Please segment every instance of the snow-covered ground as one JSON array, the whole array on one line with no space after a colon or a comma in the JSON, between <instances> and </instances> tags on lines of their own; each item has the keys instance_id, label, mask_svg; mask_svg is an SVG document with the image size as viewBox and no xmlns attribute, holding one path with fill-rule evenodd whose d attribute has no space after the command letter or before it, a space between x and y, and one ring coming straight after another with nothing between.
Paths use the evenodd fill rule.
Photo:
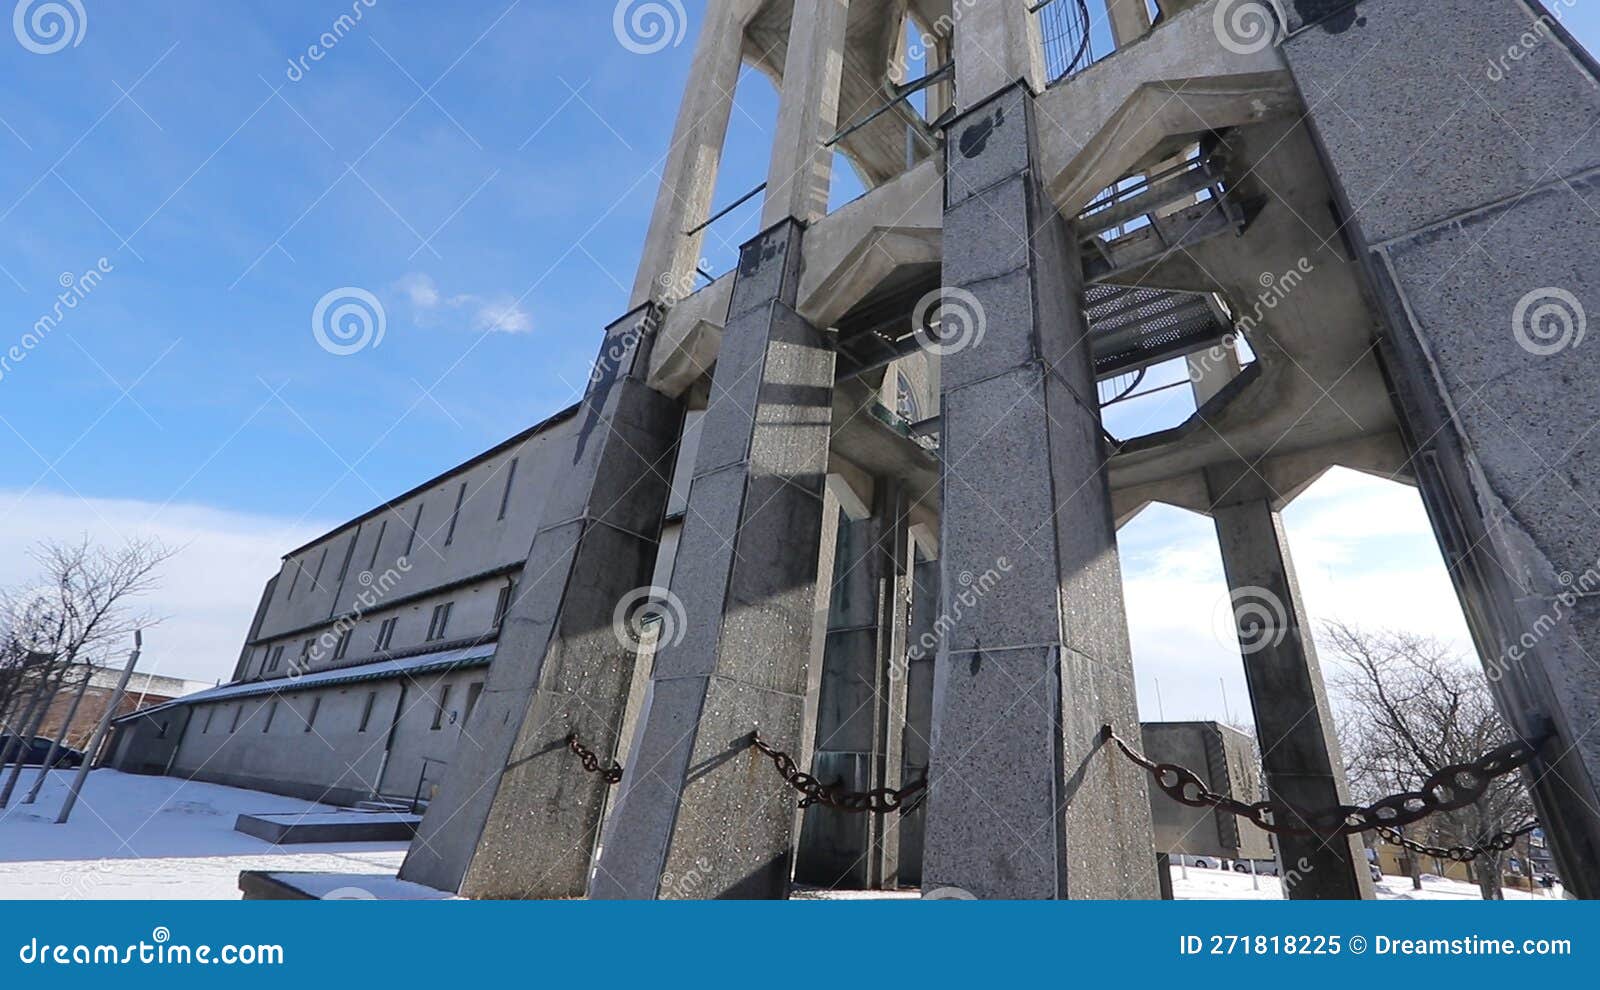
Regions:
<instances>
[{"instance_id":1,"label":"snow-covered ground","mask_svg":"<svg viewBox=\"0 0 1600 990\"><path fill-rule=\"evenodd\" d=\"M0 899L238 899L238 875L243 869L393 876L405 854L405 843L326 844L279 846L233 831L238 814L316 814L337 810L303 800L174 778L127 775L105 769L93 771L69 824L53 824L73 771L52 771L35 805L20 804L38 770L25 768L11 807L0 812ZM1174 892L1179 900L1281 899L1279 879L1262 875L1255 890L1250 875L1190 866L1186 875L1174 868ZM1427 876L1422 891L1413 891L1408 877L1388 877L1377 887L1380 899L1476 900L1481 896L1476 886ZM801 899L914 898L916 892L876 893L796 891ZM1532 895L1535 900L1559 900L1560 890ZM1528 899L1530 894L1507 890L1507 899Z\"/></svg>"},{"instance_id":2,"label":"snow-covered ground","mask_svg":"<svg viewBox=\"0 0 1600 990\"><path fill-rule=\"evenodd\" d=\"M1218 869L1209 869L1190 866L1185 879L1180 868L1173 868L1174 895L1179 900L1210 900L1283 899L1282 888L1277 877L1259 876L1259 890L1253 888L1250 875ZM1415 891L1410 878L1388 876L1375 886L1378 898L1385 900L1480 900L1481 894L1477 886L1426 874L1423 879L1423 890ZM1531 895L1531 899L1553 901L1563 899L1559 886L1554 892L1546 891ZM1530 899L1529 893L1507 889L1504 897L1509 900Z\"/></svg>"},{"instance_id":3,"label":"snow-covered ground","mask_svg":"<svg viewBox=\"0 0 1600 990\"><path fill-rule=\"evenodd\" d=\"M105 769L93 770L68 825L53 824L74 771L52 771L34 805L20 804L38 770L25 768L10 807L0 811L0 899L238 899L238 874L243 870L284 870L393 875L404 856L405 842L277 846L232 830L240 813L310 813L336 810L303 800L174 778L128 775Z\"/></svg>"}]
</instances>

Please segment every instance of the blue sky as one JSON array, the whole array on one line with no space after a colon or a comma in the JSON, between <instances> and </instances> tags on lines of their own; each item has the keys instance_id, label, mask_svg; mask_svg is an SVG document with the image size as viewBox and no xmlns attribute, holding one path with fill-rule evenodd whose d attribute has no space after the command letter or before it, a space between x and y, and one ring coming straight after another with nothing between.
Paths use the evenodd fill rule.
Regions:
<instances>
[{"instance_id":1,"label":"blue sky","mask_svg":"<svg viewBox=\"0 0 1600 990\"><path fill-rule=\"evenodd\" d=\"M154 533L188 545L161 600L165 662L173 673L214 678L231 667L257 595L282 551L512 434L574 400L604 326L623 312L704 2L687 0L688 37L651 55L618 44L608 0L372 0L164 0L140 3L80 0L86 15L77 45L39 55L0 32L0 304L10 343L53 311L64 284L98 268L100 280L44 340L0 374L0 583L25 579L22 549L39 538ZM1405 532L1386 539L1388 573L1417 573L1440 588L1444 579L1414 495L1341 481L1289 514L1314 551L1314 573L1344 558L1347 587L1375 565L1356 548L1326 542L1340 513L1367 498L1394 499ZM1132 607L1146 588L1185 574L1221 585L1206 521L1157 509L1123 533ZM763 180L775 100L764 77L746 73L716 202L728 202ZM387 315L382 343L345 357L327 352L312 333L312 313L326 294L348 286L371 292ZM1153 669L1182 668L1184 636L1212 637L1209 628L1171 629L1134 616L1135 634ZM722 272L754 227L755 203L718 228L705 254ZM290 65L355 6L363 19L320 60ZM1212 640L1205 652L1236 684L1235 709L1243 702L1237 655ZM1579 4L1564 18L1581 36L1594 37L1600 16ZM1464 637L1449 609L1418 624ZM1192 627L1210 604L1209 590L1196 596Z\"/></svg>"}]
</instances>

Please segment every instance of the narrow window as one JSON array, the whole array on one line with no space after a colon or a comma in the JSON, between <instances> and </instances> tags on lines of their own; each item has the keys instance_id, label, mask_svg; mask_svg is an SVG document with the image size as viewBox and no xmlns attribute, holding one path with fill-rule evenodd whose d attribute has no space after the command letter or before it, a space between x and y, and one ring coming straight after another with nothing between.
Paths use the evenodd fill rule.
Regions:
<instances>
[{"instance_id":1,"label":"narrow window","mask_svg":"<svg viewBox=\"0 0 1600 990\"><path fill-rule=\"evenodd\" d=\"M273 700L269 704L267 711L267 715L261 733L265 734L269 732L275 717L279 704L277 700Z\"/></svg>"},{"instance_id":2,"label":"narrow window","mask_svg":"<svg viewBox=\"0 0 1600 990\"><path fill-rule=\"evenodd\" d=\"M312 583L315 588L322 590L320 583L320 577L325 565L328 551L326 545L319 556L318 564L312 577Z\"/></svg>"},{"instance_id":3,"label":"narrow window","mask_svg":"<svg viewBox=\"0 0 1600 990\"><path fill-rule=\"evenodd\" d=\"M233 734L238 728L243 710L244 704L242 703L234 709L233 718L229 730L229 734Z\"/></svg>"},{"instance_id":4,"label":"narrow window","mask_svg":"<svg viewBox=\"0 0 1600 990\"><path fill-rule=\"evenodd\" d=\"M444 639L453 603L447 602L434 607L426 640L431 641Z\"/></svg>"},{"instance_id":5,"label":"narrow window","mask_svg":"<svg viewBox=\"0 0 1600 990\"><path fill-rule=\"evenodd\" d=\"M312 730L320 709L321 697L313 697L310 710L305 719L304 732L310 733Z\"/></svg>"},{"instance_id":6,"label":"narrow window","mask_svg":"<svg viewBox=\"0 0 1600 990\"><path fill-rule=\"evenodd\" d=\"M284 645L278 645L271 648L266 667L266 672L274 672L278 670L280 666L284 649Z\"/></svg>"},{"instance_id":7,"label":"narrow window","mask_svg":"<svg viewBox=\"0 0 1600 990\"><path fill-rule=\"evenodd\" d=\"M458 490L458 497L449 524L444 545L448 547L452 544L457 524L467 488L466 482L462 482Z\"/></svg>"},{"instance_id":8,"label":"narrow window","mask_svg":"<svg viewBox=\"0 0 1600 990\"><path fill-rule=\"evenodd\" d=\"M346 578L360 532L358 527L357 532L352 535L351 539L341 563L337 579L341 584Z\"/></svg>"},{"instance_id":9,"label":"narrow window","mask_svg":"<svg viewBox=\"0 0 1600 990\"><path fill-rule=\"evenodd\" d=\"M499 509L498 520L504 520L508 510L509 501L518 464L518 458L514 458L510 463Z\"/></svg>"},{"instance_id":10,"label":"narrow window","mask_svg":"<svg viewBox=\"0 0 1600 990\"><path fill-rule=\"evenodd\" d=\"M450 685L443 685L439 694L431 727L432 730L439 730L444 721L451 689Z\"/></svg>"},{"instance_id":11,"label":"narrow window","mask_svg":"<svg viewBox=\"0 0 1600 990\"><path fill-rule=\"evenodd\" d=\"M337 661L345 658L347 654L353 635L353 629L346 628L341 634L336 645L333 659Z\"/></svg>"},{"instance_id":12,"label":"narrow window","mask_svg":"<svg viewBox=\"0 0 1600 990\"><path fill-rule=\"evenodd\" d=\"M483 690L484 682L476 681L469 685L466 703L463 710L461 721L464 728L474 710Z\"/></svg>"},{"instance_id":13,"label":"narrow window","mask_svg":"<svg viewBox=\"0 0 1600 990\"><path fill-rule=\"evenodd\" d=\"M424 505L424 502L419 501L411 526L405 551L402 557L408 557L412 554L419 529Z\"/></svg>"},{"instance_id":14,"label":"narrow window","mask_svg":"<svg viewBox=\"0 0 1600 990\"><path fill-rule=\"evenodd\" d=\"M316 642L316 638L308 638L303 642L296 673L302 673L309 669L310 660L310 656Z\"/></svg>"},{"instance_id":15,"label":"narrow window","mask_svg":"<svg viewBox=\"0 0 1600 990\"><path fill-rule=\"evenodd\" d=\"M157 738L160 739L166 739L171 722L164 720L159 723L159 728Z\"/></svg>"},{"instance_id":16,"label":"narrow window","mask_svg":"<svg viewBox=\"0 0 1600 990\"><path fill-rule=\"evenodd\" d=\"M358 730L359 733L364 733L368 731L370 720L377 696L377 692L373 691L368 693L365 700Z\"/></svg>"},{"instance_id":17,"label":"narrow window","mask_svg":"<svg viewBox=\"0 0 1600 990\"><path fill-rule=\"evenodd\" d=\"M215 707L208 707L202 730L202 734L208 734L212 724L216 709Z\"/></svg>"},{"instance_id":18,"label":"narrow window","mask_svg":"<svg viewBox=\"0 0 1600 990\"><path fill-rule=\"evenodd\" d=\"M380 550L386 533L387 519L385 518L381 523L379 532L373 547L368 567L369 572L375 570L376 564L378 560Z\"/></svg>"},{"instance_id":19,"label":"narrow window","mask_svg":"<svg viewBox=\"0 0 1600 990\"><path fill-rule=\"evenodd\" d=\"M512 600L514 585L508 584L500 588L494 614L493 625L496 629L501 627L508 613Z\"/></svg>"},{"instance_id":20,"label":"narrow window","mask_svg":"<svg viewBox=\"0 0 1600 990\"><path fill-rule=\"evenodd\" d=\"M383 620L380 624L374 646L375 652L382 652L389 648L397 621L397 617L392 617Z\"/></svg>"},{"instance_id":21,"label":"narrow window","mask_svg":"<svg viewBox=\"0 0 1600 990\"><path fill-rule=\"evenodd\" d=\"M300 577L304 570L304 561L303 558L295 563L295 570L291 582L286 595L286 601L291 600Z\"/></svg>"}]
</instances>

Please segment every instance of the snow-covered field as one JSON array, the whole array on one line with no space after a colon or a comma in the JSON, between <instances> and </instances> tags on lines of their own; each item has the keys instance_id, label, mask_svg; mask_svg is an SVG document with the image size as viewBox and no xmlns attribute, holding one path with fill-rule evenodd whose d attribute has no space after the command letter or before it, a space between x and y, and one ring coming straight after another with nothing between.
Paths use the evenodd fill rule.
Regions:
<instances>
[{"instance_id":1,"label":"snow-covered field","mask_svg":"<svg viewBox=\"0 0 1600 990\"><path fill-rule=\"evenodd\" d=\"M1282 889L1277 877L1259 876L1259 890L1252 888L1251 876L1218 869L1207 869L1190 866L1185 877L1177 866L1173 871L1174 893L1178 900L1210 900L1283 899ZM1423 890L1415 891L1409 877L1387 877L1375 887L1378 898L1384 900L1481 900L1478 886L1429 875L1423 877ZM1553 901L1563 899L1559 886L1555 891L1532 894L1532 899ZM1504 896L1509 900L1525 900L1530 898L1529 893L1507 889Z\"/></svg>"},{"instance_id":2,"label":"snow-covered field","mask_svg":"<svg viewBox=\"0 0 1600 990\"><path fill-rule=\"evenodd\" d=\"M397 871L406 849L405 843L330 844L277 846L232 830L240 813L310 813L336 810L299 799L173 778L127 775L101 768L92 772L68 825L53 824L73 772L53 770L34 805L20 804L38 770L25 768L10 807L0 811L0 899L237 899L239 871L261 869L376 874Z\"/></svg>"},{"instance_id":3,"label":"snow-covered field","mask_svg":"<svg viewBox=\"0 0 1600 990\"><path fill-rule=\"evenodd\" d=\"M69 824L53 824L72 772L52 771L35 805L20 804L37 770L26 768L10 807L0 812L0 899L238 899L238 875L243 869L393 875L404 857L405 843L330 844L277 846L232 830L240 813L310 814L336 810L312 802L217 785L160 777L128 775L105 769L93 771ZM1179 900L1281 899L1279 879L1262 875L1256 890L1249 875L1190 866L1186 875L1174 868L1174 892ZM1423 891L1412 891L1409 878L1388 877L1377 888L1381 899L1476 900L1480 895L1475 886L1434 877L1425 878ZM802 898L839 899L918 896L912 892L888 893L796 892ZM1558 900L1560 891L1532 895L1535 900ZM1507 890L1507 899L1529 899L1529 894Z\"/></svg>"}]
</instances>

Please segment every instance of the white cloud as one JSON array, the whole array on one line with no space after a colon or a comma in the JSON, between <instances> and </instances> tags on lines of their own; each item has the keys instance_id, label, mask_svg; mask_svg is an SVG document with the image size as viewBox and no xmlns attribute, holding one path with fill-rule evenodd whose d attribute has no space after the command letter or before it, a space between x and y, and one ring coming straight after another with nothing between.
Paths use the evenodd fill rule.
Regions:
<instances>
[{"instance_id":1,"label":"white cloud","mask_svg":"<svg viewBox=\"0 0 1600 990\"><path fill-rule=\"evenodd\" d=\"M473 294L444 295L432 277L424 273L409 273L396 283L396 288L405 294L419 323L423 325L437 325L444 322L444 313L453 312L465 314L470 328L476 332L526 333L534 329L532 315L518 304L515 298L507 293L498 293L489 297Z\"/></svg>"},{"instance_id":2,"label":"white cloud","mask_svg":"<svg viewBox=\"0 0 1600 990\"><path fill-rule=\"evenodd\" d=\"M113 547L132 537L154 537L182 551L162 568L161 587L139 603L142 609L164 617L164 622L146 634L141 671L208 681L229 678L247 633L263 586L277 571L282 553L331 528L319 521L293 521L189 505L161 505L143 501L88 498L44 492L0 491L0 586L30 586L38 575L28 551L43 539L74 541L87 534L92 541Z\"/></svg>"}]
</instances>

